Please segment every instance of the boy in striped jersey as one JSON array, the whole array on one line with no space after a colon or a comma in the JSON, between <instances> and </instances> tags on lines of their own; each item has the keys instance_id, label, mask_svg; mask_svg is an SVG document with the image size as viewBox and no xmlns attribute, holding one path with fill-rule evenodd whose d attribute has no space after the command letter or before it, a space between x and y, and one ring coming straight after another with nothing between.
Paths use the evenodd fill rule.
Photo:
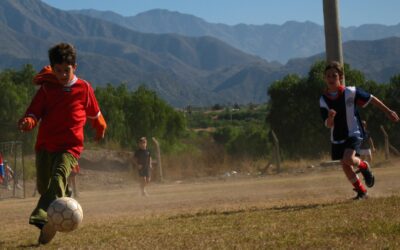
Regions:
<instances>
[{"instance_id":1,"label":"boy in striped jersey","mask_svg":"<svg viewBox=\"0 0 400 250\"><path fill-rule=\"evenodd\" d=\"M388 108L384 103L374 96L357 87L346 87L342 85L344 72L342 66L337 62L331 62L327 64L324 73L324 77L327 87L325 92L320 99L320 110L325 126L331 129L332 156L332 160L341 160L343 170L346 176L353 186L357 194L354 199L360 199L367 198L367 190L358 177L357 173L359 172L363 175L366 186L371 188L374 184L375 178L371 171L369 163L360 159L359 154L360 146L364 137L364 133L357 107L365 107L370 103L377 107L386 114L388 118L394 122L398 122L399 118L396 112Z\"/></svg>"}]
</instances>

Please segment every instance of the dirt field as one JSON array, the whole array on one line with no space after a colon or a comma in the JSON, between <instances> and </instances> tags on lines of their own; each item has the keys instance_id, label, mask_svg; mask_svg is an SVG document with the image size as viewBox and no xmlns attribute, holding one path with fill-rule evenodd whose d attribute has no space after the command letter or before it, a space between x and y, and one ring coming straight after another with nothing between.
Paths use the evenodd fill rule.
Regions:
<instances>
[{"instance_id":1,"label":"dirt field","mask_svg":"<svg viewBox=\"0 0 400 250\"><path fill-rule=\"evenodd\" d=\"M96 221L105 221L126 216L141 218L164 215L172 215L216 210L221 211L255 207L259 208L280 207L307 204L334 203L349 199L355 194L340 168L336 167L323 168L317 167L303 173L271 175L262 177L239 176L226 178L203 179L194 181L180 181L161 183L153 183L148 189L149 197L140 197L137 182L127 180L131 178L130 173L121 171L117 173L111 173L107 171L83 170L83 175L78 177L81 190L79 199L84 211L84 220L82 227L87 223L96 223ZM32 240L37 238L37 230L27 224L29 214L37 202L38 197L29 197L25 199L14 199L0 200L0 213L2 217L2 225L8 225L0 230L0 248L10 235L17 235L22 230L32 232ZM376 180L375 187L369 190L370 197L384 197L393 195L400 196L400 164L392 163L374 169Z\"/></svg>"}]
</instances>

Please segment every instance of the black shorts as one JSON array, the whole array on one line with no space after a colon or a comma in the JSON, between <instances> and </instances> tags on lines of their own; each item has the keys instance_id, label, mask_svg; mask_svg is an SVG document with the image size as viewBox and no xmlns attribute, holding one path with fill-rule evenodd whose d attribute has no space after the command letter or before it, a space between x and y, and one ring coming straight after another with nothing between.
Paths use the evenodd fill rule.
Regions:
<instances>
[{"instance_id":1,"label":"black shorts","mask_svg":"<svg viewBox=\"0 0 400 250\"><path fill-rule=\"evenodd\" d=\"M146 166L143 166L142 168L138 170L139 176L142 177L150 177L150 167Z\"/></svg>"},{"instance_id":2,"label":"black shorts","mask_svg":"<svg viewBox=\"0 0 400 250\"><path fill-rule=\"evenodd\" d=\"M341 160L343 157L345 149L351 149L355 150L356 154L356 156L360 156L360 146L362 142L362 139L357 137L348 137L345 142L340 144L332 144L331 152L332 160Z\"/></svg>"}]
</instances>

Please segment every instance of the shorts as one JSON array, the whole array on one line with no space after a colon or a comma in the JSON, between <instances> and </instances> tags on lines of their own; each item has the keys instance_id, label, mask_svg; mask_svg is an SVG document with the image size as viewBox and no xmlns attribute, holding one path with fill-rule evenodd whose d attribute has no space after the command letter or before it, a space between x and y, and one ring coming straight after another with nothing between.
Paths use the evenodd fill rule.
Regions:
<instances>
[{"instance_id":1,"label":"shorts","mask_svg":"<svg viewBox=\"0 0 400 250\"><path fill-rule=\"evenodd\" d=\"M150 177L150 167L146 166L143 166L142 168L138 170L139 176L142 177Z\"/></svg>"},{"instance_id":2,"label":"shorts","mask_svg":"<svg viewBox=\"0 0 400 250\"><path fill-rule=\"evenodd\" d=\"M360 156L360 146L362 142L362 139L357 137L348 137L345 142L340 144L332 144L331 152L332 160L340 160L343 158L344 152L347 149L352 149L356 152L356 156Z\"/></svg>"}]
</instances>

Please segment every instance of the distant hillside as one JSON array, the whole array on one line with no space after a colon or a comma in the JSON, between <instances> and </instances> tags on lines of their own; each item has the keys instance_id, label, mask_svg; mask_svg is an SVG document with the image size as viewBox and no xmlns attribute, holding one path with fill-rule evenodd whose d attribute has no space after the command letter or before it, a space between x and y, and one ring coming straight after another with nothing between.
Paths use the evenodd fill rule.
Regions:
<instances>
[{"instance_id":1,"label":"distant hillside","mask_svg":"<svg viewBox=\"0 0 400 250\"><path fill-rule=\"evenodd\" d=\"M301 59L290 60L286 65L271 63L259 57L246 53L210 36L191 37L175 34L142 33L109 21L88 16L59 10L51 7L38 0L1 0L0 5L0 70L7 68L19 68L24 64L33 64L37 70L48 63L47 54L48 48L58 42L65 41L73 43L78 48L78 68L77 75L86 79L96 86L109 83L116 84L125 83L131 90L143 83L158 93L161 97L174 106L183 107L187 105L201 106L217 104L236 103L242 104L267 102L267 87L274 81L289 73L306 74L314 61L318 58L323 58L323 54ZM344 44L345 61L355 68L362 70L369 79L385 82L392 76L399 73L400 39L395 37L374 41L352 41ZM302 26L298 23L289 22L287 26ZM120 16L109 13L110 18L118 19ZM279 42L275 42L276 53L279 53ZM246 30L248 26L239 26ZM286 37L294 35L288 33ZM259 28L254 26L255 31Z\"/></svg>"},{"instance_id":2,"label":"distant hillside","mask_svg":"<svg viewBox=\"0 0 400 250\"><path fill-rule=\"evenodd\" d=\"M270 64L260 58L246 54L212 37L186 37L174 34L148 34L137 32L110 22L83 15L74 14L53 8L37 0L2 0L0 4L0 68L17 67L24 63L32 63L37 69L47 61L47 49L52 45L60 41L67 41L75 44L78 50L78 74L97 85L125 82L133 89L140 84L145 84L156 91L165 99L173 105L182 106L190 104L199 105L206 105L218 102L235 102L246 103L256 100L243 98L235 99L228 93L215 93L209 86L208 75L214 75L223 68L236 67L255 63L259 63L266 67L276 68L275 64ZM266 101L266 94L263 99L257 101Z\"/></svg>"},{"instance_id":3,"label":"distant hillside","mask_svg":"<svg viewBox=\"0 0 400 250\"><path fill-rule=\"evenodd\" d=\"M350 41L343 44L344 56L344 60L354 68L363 72L367 78L378 82L385 83L389 82L390 78L395 75L400 73L400 37L392 37L374 41ZM301 74L306 74L314 62L325 58L325 53L319 54L311 57L291 60L286 64L285 69L289 72L297 72Z\"/></svg>"},{"instance_id":4,"label":"distant hillside","mask_svg":"<svg viewBox=\"0 0 400 250\"><path fill-rule=\"evenodd\" d=\"M124 17L112 12L104 12L93 10L80 10L75 12L110 21L137 31L153 33L174 33L189 36L213 36L245 52L260 56L270 61L278 61L285 64L289 59L303 57L307 57L324 51L324 27L311 22L298 22L290 21L280 25L265 24L263 25L252 25L240 24L232 26L221 24L210 23L202 19L195 16L167 10L155 9L130 17ZM352 40L374 40L396 36L400 37L400 23L392 26L372 24L368 24L357 27L342 28L342 38L344 42Z\"/></svg>"}]
</instances>

